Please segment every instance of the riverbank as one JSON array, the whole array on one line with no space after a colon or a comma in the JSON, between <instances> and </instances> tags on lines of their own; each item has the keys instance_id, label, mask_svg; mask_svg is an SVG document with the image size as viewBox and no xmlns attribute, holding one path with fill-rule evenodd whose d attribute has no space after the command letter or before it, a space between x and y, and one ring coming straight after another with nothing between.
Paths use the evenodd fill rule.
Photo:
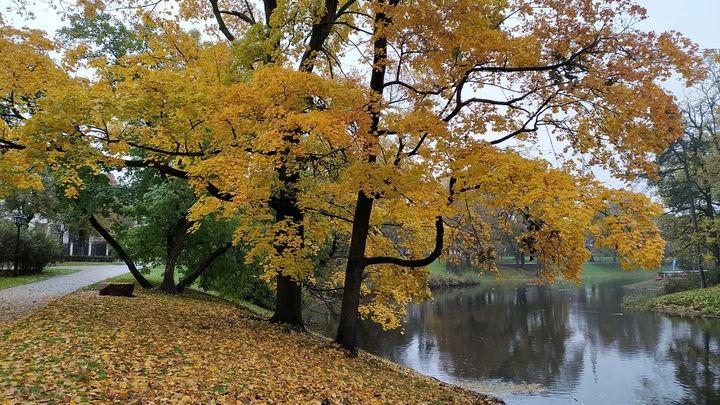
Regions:
<instances>
[{"instance_id":1,"label":"riverbank","mask_svg":"<svg viewBox=\"0 0 720 405\"><path fill-rule=\"evenodd\" d=\"M716 285L705 289L696 289L654 297L641 293L631 294L623 299L623 309L630 310L646 310L673 315L720 318L720 285Z\"/></svg>"},{"instance_id":2,"label":"riverbank","mask_svg":"<svg viewBox=\"0 0 720 405\"><path fill-rule=\"evenodd\" d=\"M478 274L480 270L476 268L471 268L461 273L454 273L447 271L445 264L440 261L437 261L428 266L429 271L428 284L431 289L447 287L454 287L471 286L486 283L515 283L522 284L533 283L537 280L536 273L536 264L531 263L522 268L510 262L498 262L499 278L495 272L485 272L481 275ZM654 272L640 269L629 271L620 270L619 264L613 266L612 261L607 260L603 262L598 261L585 263L581 274L582 284L592 284L613 281L622 281L630 283L646 281L653 282Z\"/></svg>"},{"instance_id":3,"label":"riverbank","mask_svg":"<svg viewBox=\"0 0 720 405\"><path fill-rule=\"evenodd\" d=\"M161 403L319 403L328 404L393 403L502 404L500 401L444 383L365 353L353 357L323 338L310 334L296 333L281 325L272 325L246 310L214 297L194 291L178 296L138 290L133 298L100 296L94 291L79 291L55 301L35 314L10 323L0 323L0 383L4 388L0 398L10 403Z\"/></svg>"}]
</instances>

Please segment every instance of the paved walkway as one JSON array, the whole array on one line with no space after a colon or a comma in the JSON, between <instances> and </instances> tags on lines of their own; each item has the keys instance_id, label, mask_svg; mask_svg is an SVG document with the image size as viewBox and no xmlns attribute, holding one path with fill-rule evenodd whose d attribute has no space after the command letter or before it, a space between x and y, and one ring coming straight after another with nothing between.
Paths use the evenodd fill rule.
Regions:
<instances>
[{"instance_id":1,"label":"paved walkway","mask_svg":"<svg viewBox=\"0 0 720 405\"><path fill-rule=\"evenodd\" d=\"M81 269L81 271L72 274L57 276L38 282L6 289L0 290L0 323L20 318L28 312L38 307L46 305L52 300L71 293L79 289L110 277L117 276L129 272L126 265L95 265L93 266L57 266L61 268Z\"/></svg>"}]
</instances>

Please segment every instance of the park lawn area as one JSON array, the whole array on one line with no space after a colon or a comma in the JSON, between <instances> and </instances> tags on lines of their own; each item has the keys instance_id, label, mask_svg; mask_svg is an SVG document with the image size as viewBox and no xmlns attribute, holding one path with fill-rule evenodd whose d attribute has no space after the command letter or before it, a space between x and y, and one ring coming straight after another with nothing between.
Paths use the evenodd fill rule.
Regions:
<instances>
[{"instance_id":1,"label":"park lawn area","mask_svg":"<svg viewBox=\"0 0 720 405\"><path fill-rule=\"evenodd\" d=\"M49 403L115 403L129 404L189 403L218 404L228 403L401 404L489 404L501 402L446 384L362 352L353 357L324 338L311 334L294 332L286 326L270 324L253 313L216 297L189 290L181 296L141 290L133 298L100 296L94 291L81 290L58 300L28 317L0 325L0 403L22 404Z\"/></svg>"},{"instance_id":2,"label":"park lawn area","mask_svg":"<svg viewBox=\"0 0 720 405\"><path fill-rule=\"evenodd\" d=\"M162 282L164 270L164 266L153 266L155 267L146 268L141 270L141 274L150 282L156 285L160 284ZM132 282L136 283L137 288L137 282L132 273L129 272L109 279L110 281L121 282ZM86 287L86 289L97 289L99 282L90 286ZM175 275L175 282L177 283L179 280L177 269Z\"/></svg>"},{"instance_id":3,"label":"park lawn area","mask_svg":"<svg viewBox=\"0 0 720 405\"><path fill-rule=\"evenodd\" d=\"M40 274L24 275L16 277L0 277L0 290L45 280L54 276L70 274L80 271L79 269L68 269L50 268L46 268Z\"/></svg>"},{"instance_id":4,"label":"park lawn area","mask_svg":"<svg viewBox=\"0 0 720 405\"><path fill-rule=\"evenodd\" d=\"M519 283L535 282L535 262L526 263L525 269L517 267L513 261L502 261L497 264L500 274L499 281L494 272L485 271L483 275L477 275L479 269L474 270L458 275L451 274L447 271L444 263L439 260L428 266L431 281L433 278L442 280L454 277L462 279L469 279L478 283L492 283L496 282ZM602 258L601 261L583 263L582 284L589 284L619 280L626 281L632 283L653 279L655 271L671 269L663 267L651 271L640 269L629 271L622 271L618 262L613 268L611 258Z\"/></svg>"},{"instance_id":5,"label":"park lawn area","mask_svg":"<svg viewBox=\"0 0 720 405\"><path fill-rule=\"evenodd\" d=\"M610 281L618 281L639 282L647 280L653 280L656 271L666 270L670 271L670 267L661 267L653 270L637 269L625 271L620 268L619 261L613 268L611 260L599 262L587 262L583 264L583 272L581 275L583 284L588 283L596 283Z\"/></svg>"}]
</instances>

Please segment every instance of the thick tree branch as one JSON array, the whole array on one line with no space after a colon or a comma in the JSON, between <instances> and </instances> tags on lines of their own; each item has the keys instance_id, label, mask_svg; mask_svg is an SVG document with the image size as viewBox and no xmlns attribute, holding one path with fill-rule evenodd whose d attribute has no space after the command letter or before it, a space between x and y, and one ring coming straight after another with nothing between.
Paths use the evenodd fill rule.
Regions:
<instances>
[{"instance_id":1,"label":"thick tree branch","mask_svg":"<svg viewBox=\"0 0 720 405\"><path fill-rule=\"evenodd\" d=\"M214 251L191 273L186 276L181 280L178 283L175 287L175 292L181 294L183 293L185 288L195 282L200 275L209 268L213 261L219 257L232 247L232 242L227 242L226 244L220 247Z\"/></svg>"},{"instance_id":2,"label":"thick tree branch","mask_svg":"<svg viewBox=\"0 0 720 405\"><path fill-rule=\"evenodd\" d=\"M410 260L391 257L376 257L366 258L365 261L366 266L378 264L391 264L406 267L421 267L429 265L435 261L442 254L444 235L444 227L442 218L438 217L436 220L436 241L434 250L426 257L422 259Z\"/></svg>"},{"instance_id":3,"label":"thick tree branch","mask_svg":"<svg viewBox=\"0 0 720 405\"><path fill-rule=\"evenodd\" d=\"M152 167L167 175L184 179L190 179L191 177L188 172L151 160L122 160L123 164L127 167L133 167L137 168L148 167ZM234 195L230 193L224 192L207 180L203 179L205 183L205 190L211 195L223 201L232 201Z\"/></svg>"},{"instance_id":4,"label":"thick tree branch","mask_svg":"<svg viewBox=\"0 0 720 405\"><path fill-rule=\"evenodd\" d=\"M235 41L235 37L230 32L225 23L220 10L218 6L218 0L209 0L212 7L212 10L220 30L230 42Z\"/></svg>"},{"instance_id":5,"label":"thick tree branch","mask_svg":"<svg viewBox=\"0 0 720 405\"><path fill-rule=\"evenodd\" d=\"M96 219L93 214L89 214L88 219L93 228L96 230L117 253L123 261L128 267L130 271L142 288L149 289L154 287L139 271L132 260L122 247L102 225ZM87 214L87 210L83 209L84 213Z\"/></svg>"}]
</instances>

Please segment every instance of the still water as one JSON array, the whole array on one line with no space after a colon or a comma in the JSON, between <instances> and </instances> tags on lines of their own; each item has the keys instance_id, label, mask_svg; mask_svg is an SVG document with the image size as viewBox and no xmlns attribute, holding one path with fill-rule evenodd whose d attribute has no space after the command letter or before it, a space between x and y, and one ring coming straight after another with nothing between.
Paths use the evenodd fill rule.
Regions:
<instances>
[{"instance_id":1,"label":"still water","mask_svg":"<svg viewBox=\"0 0 720 405\"><path fill-rule=\"evenodd\" d=\"M533 285L516 286L501 285L434 291L435 300L409 307L404 331L385 331L370 322L363 323L358 332L358 347L442 380L502 398L508 405L583 404L720 404L720 321L671 317L641 312L622 312L620 305L624 291L619 283L607 283L583 287L537 286ZM315 329L325 329L325 333L333 335L331 318L316 317L310 321Z\"/></svg>"}]
</instances>

